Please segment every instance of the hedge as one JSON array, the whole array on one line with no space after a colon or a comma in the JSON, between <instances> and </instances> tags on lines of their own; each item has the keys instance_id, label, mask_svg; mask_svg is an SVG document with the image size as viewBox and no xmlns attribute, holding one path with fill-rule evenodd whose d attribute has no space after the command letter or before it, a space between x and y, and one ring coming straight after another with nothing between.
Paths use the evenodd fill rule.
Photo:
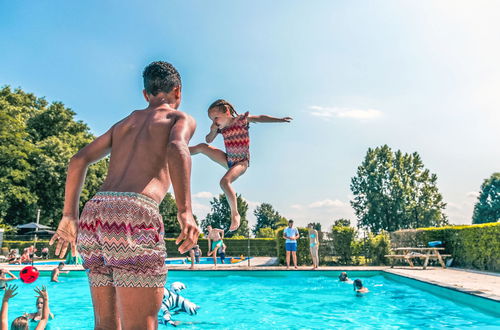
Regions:
<instances>
[{"instance_id":1,"label":"hedge","mask_svg":"<svg viewBox=\"0 0 500 330\"><path fill-rule=\"evenodd\" d=\"M391 233L391 240L393 247L414 246L426 246L429 241L442 241L445 246L445 253L452 255L454 266L499 272L500 270L500 223L485 223L487 224L451 226L428 228L421 228L413 230L402 230Z\"/></svg>"},{"instance_id":2,"label":"hedge","mask_svg":"<svg viewBox=\"0 0 500 330\"><path fill-rule=\"evenodd\" d=\"M254 239L250 239L250 256L268 256L277 257L277 251L276 240L273 238L256 238ZM226 256L239 256L241 255L248 256L248 239L239 239L225 238L224 241L226 245ZM182 256L178 251L178 247L175 243L175 239L165 239L168 257L178 257ZM207 255L208 247L207 239L199 239L198 243L203 253L203 257Z\"/></svg>"}]
</instances>

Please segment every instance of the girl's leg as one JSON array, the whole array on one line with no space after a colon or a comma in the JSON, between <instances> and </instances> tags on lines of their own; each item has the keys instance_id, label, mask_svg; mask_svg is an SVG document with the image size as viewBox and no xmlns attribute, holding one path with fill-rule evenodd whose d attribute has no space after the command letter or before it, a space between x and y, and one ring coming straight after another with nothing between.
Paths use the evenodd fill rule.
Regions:
<instances>
[{"instance_id":1,"label":"girl's leg","mask_svg":"<svg viewBox=\"0 0 500 330\"><path fill-rule=\"evenodd\" d=\"M226 196L231 210L231 225L228 231L235 231L240 225L240 216L237 209L237 200L236 193L230 184L233 182L243 174L247 170L248 166L248 162L242 162L236 164L231 168L228 171L223 177L220 182L220 185Z\"/></svg>"},{"instance_id":2,"label":"girl's leg","mask_svg":"<svg viewBox=\"0 0 500 330\"><path fill-rule=\"evenodd\" d=\"M226 153L219 149L213 147L205 143L200 143L200 144L193 146L189 147L189 148L191 155L194 155L200 153L204 154L212 160L227 169L228 169Z\"/></svg>"}]
</instances>

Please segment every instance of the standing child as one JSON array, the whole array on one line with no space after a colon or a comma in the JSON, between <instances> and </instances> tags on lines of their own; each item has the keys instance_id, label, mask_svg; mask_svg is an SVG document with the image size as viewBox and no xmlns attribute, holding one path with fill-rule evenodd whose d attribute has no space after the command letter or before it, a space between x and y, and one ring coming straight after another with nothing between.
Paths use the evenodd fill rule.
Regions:
<instances>
[{"instance_id":1,"label":"standing child","mask_svg":"<svg viewBox=\"0 0 500 330\"><path fill-rule=\"evenodd\" d=\"M231 184L243 174L248 168L250 159L249 146L250 142L249 137L249 122L256 122L268 123L275 122L289 122L293 119L291 117L277 118L265 115L249 116L248 112L238 115L233 106L225 100L219 99L211 104L208 110L208 115L212 122L209 134L206 137L206 142L190 147L190 152L192 155L200 153L204 154L227 169L227 171L220 181L220 185L226 196L231 210L231 222L230 231L235 231L240 226L240 216L237 209L237 199L236 194ZM207 143L211 143L219 133L223 135L226 152L208 145Z\"/></svg>"},{"instance_id":2,"label":"standing child","mask_svg":"<svg viewBox=\"0 0 500 330\"><path fill-rule=\"evenodd\" d=\"M220 260L223 265L225 262L225 258L226 246L223 242L222 245L222 246L219 252Z\"/></svg>"}]
</instances>

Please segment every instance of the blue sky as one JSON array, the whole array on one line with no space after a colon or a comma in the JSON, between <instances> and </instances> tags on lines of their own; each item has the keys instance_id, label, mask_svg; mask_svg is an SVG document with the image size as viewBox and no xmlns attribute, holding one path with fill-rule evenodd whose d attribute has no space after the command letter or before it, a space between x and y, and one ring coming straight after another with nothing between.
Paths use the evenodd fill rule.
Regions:
<instances>
[{"instance_id":1,"label":"blue sky","mask_svg":"<svg viewBox=\"0 0 500 330\"><path fill-rule=\"evenodd\" d=\"M293 116L292 124L258 124L251 127L251 168L234 185L253 208L261 202L270 202L280 213L302 225L310 221L320 221L325 227L341 216L356 221L349 204L349 183L368 148L385 144L405 152L419 152L427 168L438 175L438 186L448 205L446 211L452 223L470 223L474 202L483 179L500 170L500 93L500 22L496 19L500 4L493 1L381 1L375 2L329 1L255 1L251 2L219 1L137 1L35 2L1 1L0 6L0 85L10 85L68 105L98 134L135 109L144 107L141 74L143 67L153 60L168 60L177 67L183 78L183 102L180 109L193 115L199 124L192 143L202 142L210 124L206 112L207 106L218 97L228 99L240 111L277 116ZM210 197L221 192L218 183L225 170L200 155L193 158L194 212L203 219L209 209ZM214 144L222 148L222 140L218 138Z\"/></svg>"}]
</instances>

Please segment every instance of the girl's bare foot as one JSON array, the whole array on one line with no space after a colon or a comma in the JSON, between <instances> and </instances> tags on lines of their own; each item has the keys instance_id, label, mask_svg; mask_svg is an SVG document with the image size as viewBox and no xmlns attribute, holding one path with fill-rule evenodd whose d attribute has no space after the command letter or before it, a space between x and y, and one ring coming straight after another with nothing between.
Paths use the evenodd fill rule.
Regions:
<instances>
[{"instance_id":1,"label":"girl's bare foot","mask_svg":"<svg viewBox=\"0 0 500 330\"><path fill-rule=\"evenodd\" d=\"M229 231L234 231L238 229L240 225L240 218L241 218L239 214L237 213L233 215L232 213L231 218L231 225L229 229Z\"/></svg>"}]
</instances>

